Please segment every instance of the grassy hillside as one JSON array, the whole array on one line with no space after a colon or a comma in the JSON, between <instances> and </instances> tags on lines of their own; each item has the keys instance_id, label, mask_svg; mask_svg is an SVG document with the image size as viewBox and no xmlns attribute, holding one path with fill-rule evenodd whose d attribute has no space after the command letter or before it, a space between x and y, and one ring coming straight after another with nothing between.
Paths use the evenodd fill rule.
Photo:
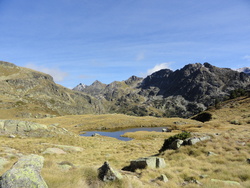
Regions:
<instances>
[{"instance_id":1,"label":"grassy hillside","mask_svg":"<svg viewBox=\"0 0 250 188\"><path fill-rule=\"evenodd\" d=\"M8 163L1 169L1 173L5 172L17 159L19 154L29 154L33 153L45 156L45 162L42 175L50 188L62 187L66 188L79 187L157 187L180 187L184 185L187 187L224 188L231 187L250 187L250 165L246 161L250 156L250 98L238 98L221 104L219 109L209 109L213 120L203 123L192 120L176 118L170 119L165 118L137 117L115 114L99 115L64 116L55 118L33 119L31 121L47 124L54 124L59 127L63 127L77 134L54 134L54 136L43 138L33 138L17 136L13 139L1 136L0 156L8 159ZM134 172L120 171L124 177L122 180L110 183L105 183L97 179L97 169L107 160L112 167L119 170L128 165L130 161L142 157L151 156L157 154L165 139L184 130L189 131L196 135L210 135L213 139L190 146L184 146L177 150L167 150L159 155L166 160L167 167L162 169L153 169L137 170ZM126 142L111 138L102 136L90 137L84 137L78 136L78 133L85 130L101 128L133 127L136 126L168 126L176 129L172 132L168 133L156 132L144 132L126 133L126 135L135 139ZM66 151L66 154L42 154L48 147L59 147L58 145L76 146L84 149L77 152L73 150ZM211 179L237 181L241 185L230 185L224 182L215 182ZM162 174L165 174L169 180L166 184L158 180L152 181ZM194 180L199 181L203 186L196 184ZM69 164L64 166L59 164Z\"/></svg>"}]
</instances>

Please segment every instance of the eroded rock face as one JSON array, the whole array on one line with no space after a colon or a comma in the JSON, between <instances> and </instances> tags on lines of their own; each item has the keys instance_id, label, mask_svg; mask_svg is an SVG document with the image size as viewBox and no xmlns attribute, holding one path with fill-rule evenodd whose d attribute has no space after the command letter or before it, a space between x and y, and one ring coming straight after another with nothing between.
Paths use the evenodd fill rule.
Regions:
<instances>
[{"instance_id":1,"label":"eroded rock face","mask_svg":"<svg viewBox=\"0 0 250 188\"><path fill-rule=\"evenodd\" d=\"M114 181L118 179L122 179L123 178L121 174L117 171L112 168L109 164L108 162L104 162L103 166L101 166L98 170L99 175L98 173L98 175L101 180L106 182L110 181Z\"/></svg>"},{"instance_id":2,"label":"eroded rock face","mask_svg":"<svg viewBox=\"0 0 250 188\"><path fill-rule=\"evenodd\" d=\"M46 183L43 179L40 173L43 166L44 158L41 156L35 155L31 154L33 155L24 156L18 160L19 161L15 163L12 168L3 174L0 178L0 188L29 188L33 187L40 188L48 188L48 187Z\"/></svg>"}]
</instances>

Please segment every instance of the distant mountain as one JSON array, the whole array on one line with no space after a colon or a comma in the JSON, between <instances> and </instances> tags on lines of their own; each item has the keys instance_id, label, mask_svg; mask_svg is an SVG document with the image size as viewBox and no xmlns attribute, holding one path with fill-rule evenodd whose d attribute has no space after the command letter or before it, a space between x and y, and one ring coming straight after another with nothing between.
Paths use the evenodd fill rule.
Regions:
<instances>
[{"instance_id":1,"label":"distant mountain","mask_svg":"<svg viewBox=\"0 0 250 188\"><path fill-rule=\"evenodd\" d=\"M91 88L86 87L82 91L96 97L106 99L109 103L109 111L129 114L134 115L144 115L165 116L174 117L172 116L188 117L199 112L204 110L209 106L223 100L230 95L230 91L240 88L245 88L250 87L250 76L227 68L219 68L207 63L202 64L197 63L184 66L182 69L174 71L167 69L160 70L150 75L143 79L133 76L126 81L118 82L117 81L107 85L102 85L102 89L98 86L96 90L92 84Z\"/></svg>"},{"instance_id":2,"label":"distant mountain","mask_svg":"<svg viewBox=\"0 0 250 188\"><path fill-rule=\"evenodd\" d=\"M73 88L72 90L78 91L82 91L85 87L86 89L86 85L81 83L80 84Z\"/></svg>"},{"instance_id":3,"label":"distant mountain","mask_svg":"<svg viewBox=\"0 0 250 188\"><path fill-rule=\"evenodd\" d=\"M11 63L0 61L0 118L23 117L48 117L58 115L96 113L122 113L131 115L142 116L148 115L162 117L189 117L204 110L209 106L230 96L230 92L239 89L250 89L250 76L242 72L235 71L227 68L220 68L213 66L208 63L201 64L199 63L186 65L179 70L174 71L167 69L160 70L144 78L133 76L124 81L115 81L109 84L104 84L99 81L95 81L92 85L88 86L80 84L71 90L55 83L50 75L26 68L19 67Z\"/></svg>"},{"instance_id":4,"label":"distant mountain","mask_svg":"<svg viewBox=\"0 0 250 188\"><path fill-rule=\"evenodd\" d=\"M235 71L246 73L244 74L246 74L250 75L250 67L243 67L245 68L240 68Z\"/></svg>"}]
</instances>

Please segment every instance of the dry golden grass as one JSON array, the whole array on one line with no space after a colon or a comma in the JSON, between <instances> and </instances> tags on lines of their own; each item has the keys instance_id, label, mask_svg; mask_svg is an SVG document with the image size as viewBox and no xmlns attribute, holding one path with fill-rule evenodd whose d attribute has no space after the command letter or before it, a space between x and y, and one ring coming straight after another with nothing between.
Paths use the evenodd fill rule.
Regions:
<instances>
[{"instance_id":1,"label":"dry golden grass","mask_svg":"<svg viewBox=\"0 0 250 188\"><path fill-rule=\"evenodd\" d=\"M108 128L144 126L165 126L179 128L171 133L151 132L142 131L133 133L124 134L135 139L126 142L111 138L102 136L92 137L86 137L67 135L58 135L54 137L44 138L24 138L18 137L14 139L7 138L4 136L0 137L1 146L11 147L24 154L29 154L33 153L45 156L44 167L42 171L42 175L49 186L54 188L61 187L101 187L132 187L136 188L153 187L181 187L185 181L186 183L185 187L201 187L191 181L195 179L202 183L202 187L208 188L246 187L250 187L250 165L245 160L250 157L250 130L249 125L250 106L249 99L242 99L239 101L235 101L237 108L232 108L234 101L220 109L212 111L214 119L209 122L201 123L190 120L177 118L167 119L168 118L136 117L116 114L71 116L43 119L32 119L32 121L49 125L58 123L60 127L64 127L77 133L86 130L104 127ZM183 130L191 131L198 135L209 134L213 139L190 146L184 146L177 150L168 150L162 153L159 157L163 157L167 163L167 167L162 169L152 169L138 170L134 173L130 172L120 171L124 176L123 180L110 183L104 183L97 178L97 170L105 161L109 161L112 167L119 170L128 165L130 161L142 157L151 156L157 154L165 139ZM80 152L68 152L64 155L57 155L41 154L44 150L53 144L68 145L82 147L84 150ZM241 186L233 186L220 182L212 182L211 179L229 180L239 182ZM65 161L73 164L74 168L67 170L60 168L58 163ZM17 160L17 157L11 157L7 165L0 172L3 173ZM169 182L165 183L158 180L153 181L163 173L168 177ZM236 119L242 123L236 125L231 122ZM177 124L173 122L188 122L185 124ZM208 157L209 151L215 154ZM0 147L1 154L4 150ZM6 156L2 153L0 156Z\"/></svg>"}]
</instances>

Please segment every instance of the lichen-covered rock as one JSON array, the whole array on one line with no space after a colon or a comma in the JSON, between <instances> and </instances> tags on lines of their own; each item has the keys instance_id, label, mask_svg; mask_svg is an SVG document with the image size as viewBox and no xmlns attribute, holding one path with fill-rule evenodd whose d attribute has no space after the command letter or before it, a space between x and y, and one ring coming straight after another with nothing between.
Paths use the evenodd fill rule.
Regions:
<instances>
[{"instance_id":1,"label":"lichen-covered rock","mask_svg":"<svg viewBox=\"0 0 250 188\"><path fill-rule=\"evenodd\" d=\"M202 137L195 137L189 138L184 141L183 145L193 145L199 142L204 141L211 139L211 137L209 136L204 136Z\"/></svg>"},{"instance_id":2,"label":"lichen-covered rock","mask_svg":"<svg viewBox=\"0 0 250 188\"><path fill-rule=\"evenodd\" d=\"M109 164L108 162L104 162L103 166L101 166L98 170L98 175L101 180L106 182L111 181L113 181L118 180L123 178L121 174L117 171L112 168Z\"/></svg>"},{"instance_id":3,"label":"lichen-covered rock","mask_svg":"<svg viewBox=\"0 0 250 188\"><path fill-rule=\"evenodd\" d=\"M32 122L25 121L13 120L0 120L0 132L4 133L4 134L8 133L9 134L21 134L27 132L33 131L41 129L47 129L47 126L45 125Z\"/></svg>"},{"instance_id":4,"label":"lichen-covered rock","mask_svg":"<svg viewBox=\"0 0 250 188\"><path fill-rule=\"evenodd\" d=\"M29 156L24 156L18 160L19 161L15 163L12 168L3 174L0 178L0 188L48 188L47 184L46 183L43 179L40 173L43 166L44 159L42 156L34 155L27 155Z\"/></svg>"}]
</instances>

